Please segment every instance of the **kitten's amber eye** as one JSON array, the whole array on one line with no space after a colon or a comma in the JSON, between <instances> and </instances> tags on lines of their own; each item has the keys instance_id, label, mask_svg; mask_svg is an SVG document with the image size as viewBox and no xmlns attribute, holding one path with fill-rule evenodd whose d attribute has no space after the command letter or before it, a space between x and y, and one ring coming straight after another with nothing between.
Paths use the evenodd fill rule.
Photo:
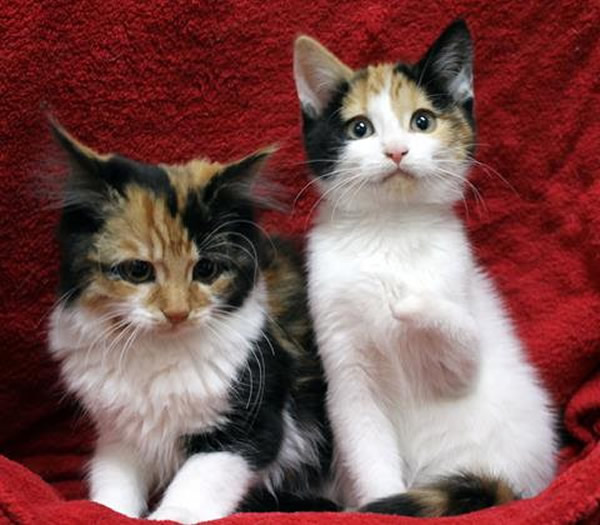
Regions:
<instances>
[{"instance_id":1,"label":"kitten's amber eye","mask_svg":"<svg viewBox=\"0 0 600 525\"><path fill-rule=\"evenodd\" d=\"M220 272L221 270L220 266L215 262L207 258L201 258L195 265L193 271L193 279L205 282L210 282L214 280Z\"/></svg>"},{"instance_id":2,"label":"kitten's amber eye","mask_svg":"<svg viewBox=\"0 0 600 525\"><path fill-rule=\"evenodd\" d=\"M153 265L146 261L135 259L127 260L116 265L111 268L111 273L119 277L132 283L137 284L153 281L155 277Z\"/></svg>"},{"instance_id":3,"label":"kitten's amber eye","mask_svg":"<svg viewBox=\"0 0 600 525\"><path fill-rule=\"evenodd\" d=\"M370 120L365 117L360 116L352 119L346 124L346 133L349 138L354 139L360 139L368 137L374 133L374 128Z\"/></svg>"},{"instance_id":4,"label":"kitten's amber eye","mask_svg":"<svg viewBox=\"0 0 600 525\"><path fill-rule=\"evenodd\" d=\"M415 112L412 116L410 126L413 131L429 133L435 129L437 123L435 115L429 111L420 109Z\"/></svg>"}]
</instances>

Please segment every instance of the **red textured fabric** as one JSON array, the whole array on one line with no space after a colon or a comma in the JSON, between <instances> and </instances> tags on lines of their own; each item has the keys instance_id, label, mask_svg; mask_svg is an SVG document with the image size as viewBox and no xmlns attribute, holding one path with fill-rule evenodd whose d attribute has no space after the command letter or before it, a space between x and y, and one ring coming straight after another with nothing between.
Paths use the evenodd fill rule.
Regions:
<instances>
[{"instance_id":1,"label":"red textured fabric","mask_svg":"<svg viewBox=\"0 0 600 525\"><path fill-rule=\"evenodd\" d=\"M476 42L476 108L479 125L478 159L487 166L475 168L471 179L483 196L485 207L470 195L465 216L476 252L498 283L532 358L553 395L566 430L559 476L539 498L448 520L444 523L600 523L600 203L600 100L600 9L597 0L473 2L441 1L425 5L421 0L352 2L338 0L238 1L106 0L76 2L21 0L0 6L0 245L0 356L0 511L0 520L25 524L126 523L127 519L99 505L84 501L83 467L93 445L90 425L57 386L57 369L45 353L46 317L53 303L58 264L53 233L57 217L38 195L39 177L52 150L43 115L48 108L83 141L102 150L116 150L142 160L174 162L202 154L225 161L275 141L281 148L271 164L273 174L296 194L308 181L301 143L298 109L292 75L292 40L301 31L316 36L353 67L380 60L416 59L447 23L461 14L467 19ZM388 524L409 523L408 518L342 514L240 515L224 519L221 523ZM272 213L264 218L269 229L302 234L308 226L315 196L305 190L289 217Z\"/></svg>"}]
</instances>

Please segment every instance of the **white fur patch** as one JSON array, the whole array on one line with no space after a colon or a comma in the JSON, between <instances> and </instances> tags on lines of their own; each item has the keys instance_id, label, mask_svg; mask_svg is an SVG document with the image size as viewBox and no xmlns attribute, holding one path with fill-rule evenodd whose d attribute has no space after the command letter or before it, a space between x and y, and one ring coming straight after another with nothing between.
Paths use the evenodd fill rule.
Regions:
<instances>
[{"instance_id":1,"label":"white fur patch","mask_svg":"<svg viewBox=\"0 0 600 525\"><path fill-rule=\"evenodd\" d=\"M183 523L189 524L222 518L234 512L240 502L247 493L252 484L255 475L243 458L235 454L227 452L212 452L214 453L192 455L183 465L168 488L159 506L147 519L154 520L171 520Z\"/></svg>"}]
</instances>

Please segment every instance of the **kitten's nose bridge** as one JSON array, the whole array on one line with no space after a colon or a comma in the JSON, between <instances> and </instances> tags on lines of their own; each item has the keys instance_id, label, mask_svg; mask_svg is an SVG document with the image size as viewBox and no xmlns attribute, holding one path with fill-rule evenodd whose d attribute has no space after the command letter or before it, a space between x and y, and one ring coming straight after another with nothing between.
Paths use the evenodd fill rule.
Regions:
<instances>
[{"instance_id":1,"label":"kitten's nose bridge","mask_svg":"<svg viewBox=\"0 0 600 525\"><path fill-rule=\"evenodd\" d=\"M162 288L159 307L166 319L173 325L178 324L184 321L188 318L190 311L190 303L189 292L186 285L172 283Z\"/></svg>"}]
</instances>

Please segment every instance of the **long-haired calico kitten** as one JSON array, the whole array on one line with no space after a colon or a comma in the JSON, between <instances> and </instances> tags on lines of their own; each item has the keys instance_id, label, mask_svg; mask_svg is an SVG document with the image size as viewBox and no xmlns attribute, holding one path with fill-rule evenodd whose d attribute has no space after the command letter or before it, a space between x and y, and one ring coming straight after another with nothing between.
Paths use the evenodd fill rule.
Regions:
<instances>
[{"instance_id":1,"label":"long-haired calico kitten","mask_svg":"<svg viewBox=\"0 0 600 525\"><path fill-rule=\"evenodd\" d=\"M71 168L65 191L59 237L62 260L60 275L61 301L51 316L49 344L53 356L60 361L63 379L69 390L77 396L95 423L99 438L89 471L90 498L129 516L145 515L149 498L158 490L165 489L160 504L149 517L189 523L218 518L247 507L252 497L268 491L287 491L299 496L317 490L323 470L327 468L330 446L325 423L324 386L307 311L302 263L287 243L268 240L254 221L254 206L249 187L270 152L262 151L227 166L198 159L182 165L148 165L117 155L99 155L56 126L53 132L68 156Z\"/></svg>"},{"instance_id":2,"label":"long-haired calico kitten","mask_svg":"<svg viewBox=\"0 0 600 525\"><path fill-rule=\"evenodd\" d=\"M305 36L296 39L294 73L302 109L305 146L322 194L318 217L309 237L309 302L328 385L327 407L333 431L337 474L347 503L368 511L430 516L461 513L540 492L554 476L556 446L550 402L525 354L493 284L474 259L463 225L452 209L462 199L475 139L471 37L463 20L449 26L418 63L380 64L353 71L317 42Z\"/></svg>"}]
</instances>

